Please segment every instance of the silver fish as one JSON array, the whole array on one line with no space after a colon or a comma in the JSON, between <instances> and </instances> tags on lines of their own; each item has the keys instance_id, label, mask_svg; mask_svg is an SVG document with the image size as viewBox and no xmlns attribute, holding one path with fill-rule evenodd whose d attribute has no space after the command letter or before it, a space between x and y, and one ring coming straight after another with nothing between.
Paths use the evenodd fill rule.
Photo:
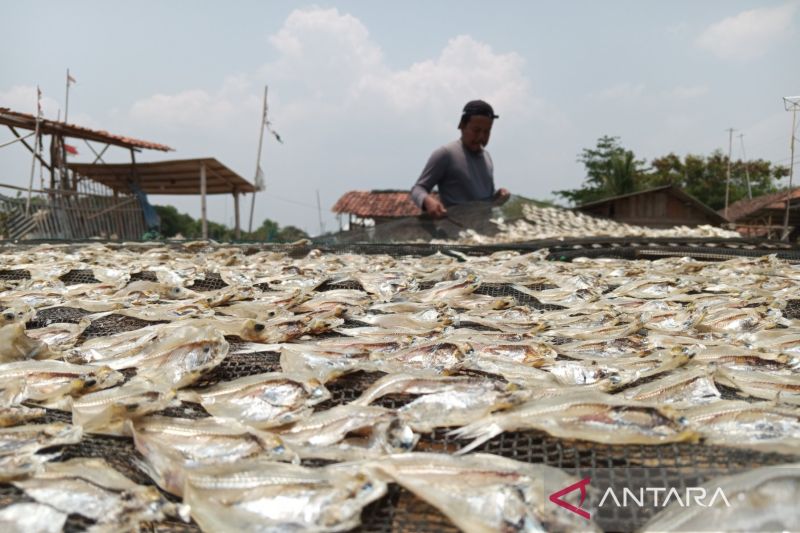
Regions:
<instances>
[{"instance_id":1,"label":"silver fish","mask_svg":"<svg viewBox=\"0 0 800 533\"><path fill-rule=\"evenodd\" d=\"M768 372L753 370L739 370L722 367L715 370L714 378L717 383L736 389L749 396L782 402L800 406L800 378L799 374L785 375L779 375Z\"/></svg>"},{"instance_id":2,"label":"silver fish","mask_svg":"<svg viewBox=\"0 0 800 533\"><path fill-rule=\"evenodd\" d=\"M33 359L48 359L57 356L57 353L52 350L46 343L31 337L27 335L24 323L18 322L14 322L0 327L0 363Z\"/></svg>"},{"instance_id":3,"label":"silver fish","mask_svg":"<svg viewBox=\"0 0 800 533\"><path fill-rule=\"evenodd\" d=\"M167 389L142 377L137 376L126 383L118 387L85 395L73 401L72 406L72 415L73 423L82 427L88 432L115 435L128 435L126 424L129 419L135 419L151 413L165 409L176 404L174 390Z\"/></svg>"},{"instance_id":4,"label":"silver fish","mask_svg":"<svg viewBox=\"0 0 800 533\"><path fill-rule=\"evenodd\" d=\"M641 533L676 531L793 531L800 522L800 509L796 504L800 499L800 463L761 467L739 474L712 479L700 487L707 499L705 504L691 505L675 502L652 517L641 529Z\"/></svg>"},{"instance_id":5,"label":"silver fish","mask_svg":"<svg viewBox=\"0 0 800 533\"><path fill-rule=\"evenodd\" d=\"M0 530L9 533L61 533L68 515L59 511L48 505L30 502L12 504L0 510Z\"/></svg>"},{"instance_id":6,"label":"silver fish","mask_svg":"<svg viewBox=\"0 0 800 533\"><path fill-rule=\"evenodd\" d=\"M228 466L206 468L188 473L184 493L184 502L190 506L192 517L203 530L224 533L247 531L345 531L359 526L362 508L386 494L386 483L359 466L335 465L319 468L310 468L284 463L251 461Z\"/></svg>"},{"instance_id":7,"label":"silver fish","mask_svg":"<svg viewBox=\"0 0 800 533\"><path fill-rule=\"evenodd\" d=\"M495 531L520 531L529 532L560 531L601 531L594 523L555 505L548 505L546 500L545 479L548 486L559 487L572 485L576 480L559 469L544 465L523 463L495 455L478 453L460 457L429 453L412 453L387 456L369 464L379 471L443 513L461 530L467 533L485 533Z\"/></svg>"},{"instance_id":8,"label":"silver fish","mask_svg":"<svg viewBox=\"0 0 800 533\"><path fill-rule=\"evenodd\" d=\"M46 464L42 471L27 480L14 481L14 485L38 502L47 504L64 513L77 514L96 521L100 525L113 525L116 530L137 530L142 522L163 520L166 516L178 514L178 508L164 499L155 487L138 485L112 468L102 459L75 458L64 462Z\"/></svg>"},{"instance_id":9,"label":"silver fish","mask_svg":"<svg viewBox=\"0 0 800 533\"><path fill-rule=\"evenodd\" d=\"M412 401L396 409L397 414L416 432L429 432L438 427L451 427L464 425L479 417L520 404L531 396L529 392L512 385L506 385L486 379L463 377L422 377L406 374L392 374L379 379L356 400L350 405L368 405L386 394L411 394L420 396Z\"/></svg>"},{"instance_id":10,"label":"silver fish","mask_svg":"<svg viewBox=\"0 0 800 533\"><path fill-rule=\"evenodd\" d=\"M59 352L74 346L85 329L91 324L91 320L85 318L80 320L78 324L70 323L53 323L42 328L27 330L27 336L33 339L41 341L45 343L50 347L51 351Z\"/></svg>"},{"instance_id":11,"label":"silver fish","mask_svg":"<svg viewBox=\"0 0 800 533\"><path fill-rule=\"evenodd\" d=\"M536 429L544 431L557 438L578 439L611 444L656 444L673 442L696 441L699 437L698 433L688 428L676 410L629 400L595 391L588 390L531 401L506 411L490 415L450 433L460 438L475 438L473 442L457 453L465 453L505 431L514 431L524 429Z\"/></svg>"},{"instance_id":12,"label":"silver fish","mask_svg":"<svg viewBox=\"0 0 800 533\"><path fill-rule=\"evenodd\" d=\"M399 418L393 410L372 406L340 405L330 409L318 412L284 429L277 430L283 439L303 458L318 458L336 460L356 460L364 457L411 450L418 440L418 436L405 424Z\"/></svg>"},{"instance_id":13,"label":"silver fish","mask_svg":"<svg viewBox=\"0 0 800 533\"><path fill-rule=\"evenodd\" d=\"M800 455L800 410L794 407L785 406L777 406L770 402L757 402L751 403L743 401L720 400L712 403L681 410L681 414L690 426L700 433L705 444L753 449L768 452Z\"/></svg>"},{"instance_id":14,"label":"silver fish","mask_svg":"<svg viewBox=\"0 0 800 533\"><path fill-rule=\"evenodd\" d=\"M69 397L76 396L112 387L122 382L125 378L122 374L107 367L103 367L83 365L75 365L56 360L50 361L21 361L0 365L0 383L22 379L25 383L25 391L18 395L17 402L27 401L34 402L46 407L69 409L69 402L62 402Z\"/></svg>"},{"instance_id":15,"label":"silver fish","mask_svg":"<svg viewBox=\"0 0 800 533\"><path fill-rule=\"evenodd\" d=\"M673 405L677 407L683 407L702 404L718 400L721 396L714 383L714 378L710 369L694 367L675 371L654 381L626 389L618 394L627 399Z\"/></svg>"},{"instance_id":16,"label":"silver fish","mask_svg":"<svg viewBox=\"0 0 800 533\"><path fill-rule=\"evenodd\" d=\"M158 416L149 416L133 421L131 430L136 447L146 461L140 464L161 488L175 495L182 496L185 474L187 470L203 466L230 464L253 458L261 458L273 460L291 460L295 457L278 436L251 428L230 419L187 419Z\"/></svg>"},{"instance_id":17,"label":"silver fish","mask_svg":"<svg viewBox=\"0 0 800 533\"><path fill-rule=\"evenodd\" d=\"M211 415L238 420L251 426L263 429L288 424L304 418L312 412L313 406L330 398L330 392L316 379L281 373L269 373L249 376L222 383L204 389L180 391L179 396L182 400L200 403Z\"/></svg>"},{"instance_id":18,"label":"silver fish","mask_svg":"<svg viewBox=\"0 0 800 533\"><path fill-rule=\"evenodd\" d=\"M20 476L27 475L40 469L45 463L56 455L39 455L35 453L42 449L57 445L78 443L81 439L83 432L81 427L62 423L52 423L50 424L34 424L10 427L0 429L0 480L8 480Z\"/></svg>"}]
</instances>

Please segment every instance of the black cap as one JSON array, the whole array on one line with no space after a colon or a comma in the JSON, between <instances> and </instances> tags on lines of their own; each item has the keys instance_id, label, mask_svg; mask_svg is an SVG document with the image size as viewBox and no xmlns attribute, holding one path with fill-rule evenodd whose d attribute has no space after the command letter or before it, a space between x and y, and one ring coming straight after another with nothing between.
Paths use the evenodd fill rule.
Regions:
<instances>
[{"instance_id":1,"label":"black cap","mask_svg":"<svg viewBox=\"0 0 800 533\"><path fill-rule=\"evenodd\" d=\"M464 107L462 112L461 121L459 127L472 116L485 116L494 119L499 118L499 116L495 114L490 104L482 100L474 100L468 102Z\"/></svg>"}]
</instances>

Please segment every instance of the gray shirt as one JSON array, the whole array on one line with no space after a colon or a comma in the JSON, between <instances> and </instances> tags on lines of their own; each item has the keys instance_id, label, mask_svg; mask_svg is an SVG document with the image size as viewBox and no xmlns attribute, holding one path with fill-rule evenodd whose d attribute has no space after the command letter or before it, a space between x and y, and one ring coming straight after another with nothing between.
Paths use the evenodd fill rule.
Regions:
<instances>
[{"instance_id":1,"label":"gray shirt","mask_svg":"<svg viewBox=\"0 0 800 533\"><path fill-rule=\"evenodd\" d=\"M426 196L437 186L441 200L445 207L476 201L490 201L494 194L493 164L490 155L486 150L476 153L467 150L459 139L439 148L431 155L420 176L411 191L411 198L417 206L421 207Z\"/></svg>"}]
</instances>

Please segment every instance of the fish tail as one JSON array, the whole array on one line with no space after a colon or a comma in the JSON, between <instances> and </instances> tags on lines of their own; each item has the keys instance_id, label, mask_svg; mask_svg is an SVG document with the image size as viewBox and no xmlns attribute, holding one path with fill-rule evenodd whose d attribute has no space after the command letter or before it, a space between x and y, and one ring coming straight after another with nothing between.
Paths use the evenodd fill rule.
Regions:
<instances>
[{"instance_id":1,"label":"fish tail","mask_svg":"<svg viewBox=\"0 0 800 533\"><path fill-rule=\"evenodd\" d=\"M478 421L450 432L449 431L448 436L452 436L459 439L474 439L471 443L457 451L454 455L461 455L469 452L496 436L503 433L504 429L498 424L494 422L488 423L485 421Z\"/></svg>"}]
</instances>

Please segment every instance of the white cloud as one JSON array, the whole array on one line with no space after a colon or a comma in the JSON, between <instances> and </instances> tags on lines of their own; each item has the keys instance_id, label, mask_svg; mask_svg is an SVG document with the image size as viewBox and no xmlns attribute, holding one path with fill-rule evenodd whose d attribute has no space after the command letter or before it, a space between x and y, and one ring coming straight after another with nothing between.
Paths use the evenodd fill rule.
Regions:
<instances>
[{"instance_id":1,"label":"white cloud","mask_svg":"<svg viewBox=\"0 0 800 533\"><path fill-rule=\"evenodd\" d=\"M22 85L12 86L8 91L0 91L0 107L7 107L14 111L36 115L37 97L36 86ZM42 107L44 116L49 119L56 119L60 108L60 103L54 99L43 94L42 99ZM71 118L70 122L74 122Z\"/></svg>"},{"instance_id":2,"label":"white cloud","mask_svg":"<svg viewBox=\"0 0 800 533\"><path fill-rule=\"evenodd\" d=\"M744 11L734 16L726 18L707 27L696 40L696 44L723 59L730 60L748 60L762 56L772 47L785 40L791 35L793 18L798 6L798 2L794 1L778 6Z\"/></svg>"},{"instance_id":3,"label":"white cloud","mask_svg":"<svg viewBox=\"0 0 800 533\"><path fill-rule=\"evenodd\" d=\"M221 88L215 92L209 92L203 89L191 89L174 94L156 94L134 103L130 111L131 117L135 120L163 126L197 128L218 128L228 123L238 114L254 108L257 104L257 98L251 92L251 85L246 76L239 75L226 78Z\"/></svg>"},{"instance_id":4,"label":"white cloud","mask_svg":"<svg viewBox=\"0 0 800 533\"><path fill-rule=\"evenodd\" d=\"M376 97L397 112L426 112L448 117L448 124L453 121L454 107L469 99L480 98L489 101L497 110L499 114L523 114L541 107L541 103L529 93L529 82L524 73L524 59L516 53L497 54L489 45L477 41L468 35L461 35L450 40L437 58L414 63L408 69L391 72L383 70L364 76L359 82L354 97Z\"/></svg>"}]
</instances>

